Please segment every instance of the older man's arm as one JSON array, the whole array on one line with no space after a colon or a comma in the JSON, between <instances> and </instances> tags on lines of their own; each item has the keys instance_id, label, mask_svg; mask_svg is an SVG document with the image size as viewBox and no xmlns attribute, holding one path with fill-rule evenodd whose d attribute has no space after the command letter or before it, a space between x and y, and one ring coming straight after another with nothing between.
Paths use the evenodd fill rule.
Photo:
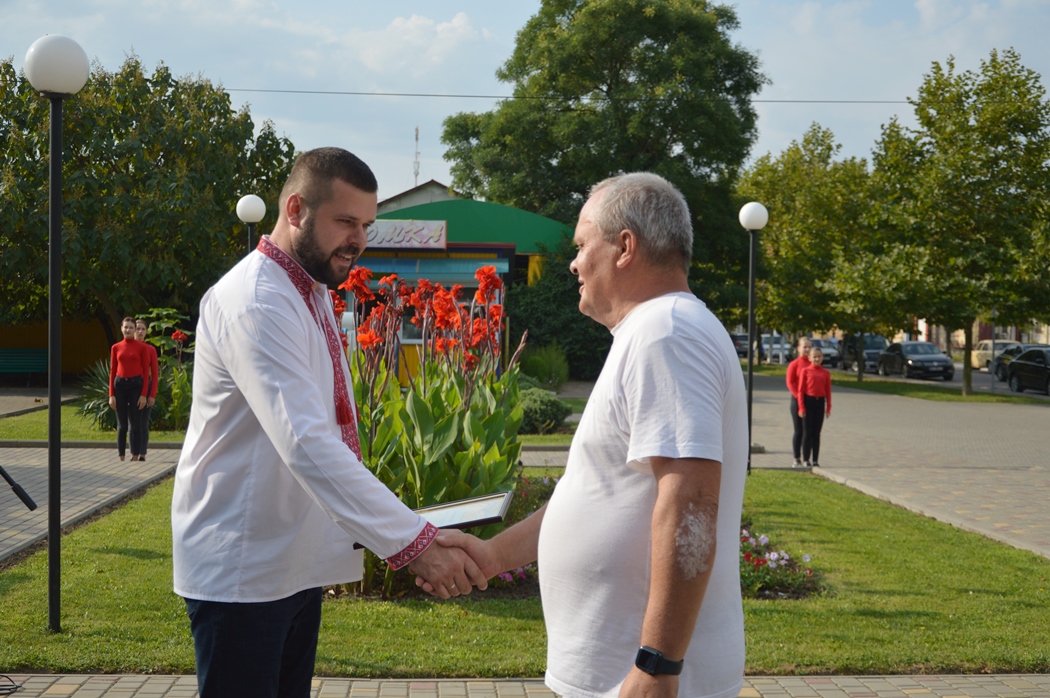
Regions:
<instances>
[{"instance_id":1,"label":"older man's arm","mask_svg":"<svg viewBox=\"0 0 1050 698\"><path fill-rule=\"evenodd\" d=\"M545 504L525 519L488 540L483 540L460 531L443 531L436 543L445 548L462 548L475 564L484 578L489 579L501 572L517 568L536 561L538 553L538 541L541 524L546 508ZM419 574L415 583L430 594L440 594L440 588L428 580L425 575ZM478 585L482 590L486 587Z\"/></svg>"},{"instance_id":2,"label":"older man's arm","mask_svg":"<svg viewBox=\"0 0 1050 698\"><path fill-rule=\"evenodd\" d=\"M651 585L639 644L658 650L667 660L682 661L689 645L713 566L716 548L718 508L722 465L715 461L700 459L650 458L658 489L652 521ZM650 675L635 667L627 675L620 693L621 698L676 698L678 691L678 676L668 674Z\"/></svg>"}]
</instances>

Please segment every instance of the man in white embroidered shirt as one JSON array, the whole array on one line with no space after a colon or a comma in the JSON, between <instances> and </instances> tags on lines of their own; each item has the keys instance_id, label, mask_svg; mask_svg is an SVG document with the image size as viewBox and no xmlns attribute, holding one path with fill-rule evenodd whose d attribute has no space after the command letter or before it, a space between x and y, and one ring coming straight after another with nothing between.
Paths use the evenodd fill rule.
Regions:
<instances>
[{"instance_id":1,"label":"man in white embroidered shirt","mask_svg":"<svg viewBox=\"0 0 1050 698\"><path fill-rule=\"evenodd\" d=\"M746 397L739 362L728 332L687 286L694 236L685 198L668 182L655 174L633 173L597 183L580 214L574 239L578 252L569 269L578 276L581 311L609 328L615 338L572 441L566 470L547 506L486 543L467 536L460 539L487 577L537 559L548 640L546 683L555 693L568 697L736 698L742 685L744 662L743 612L739 585L739 526L747 459Z\"/></svg>"},{"instance_id":2,"label":"man in white embroidered shirt","mask_svg":"<svg viewBox=\"0 0 1050 698\"><path fill-rule=\"evenodd\" d=\"M361 579L363 552L352 548L356 540L397 568L408 565L444 598L466 592L486 579L463 550L430 544L445 535L405 506L361 464L349 369L337 333L328 287L342 283L367 244L367 229L376 217L376 179L365 163L344 149L324 148L300 154L281 194L279 215L273 233L208 291L202 300L197 330L192 407L189 426L176 474L172 507L174 589L186 601L195 647L200 697L309 697L320 620L321 586Z\"/></svg>"}]
</instances>

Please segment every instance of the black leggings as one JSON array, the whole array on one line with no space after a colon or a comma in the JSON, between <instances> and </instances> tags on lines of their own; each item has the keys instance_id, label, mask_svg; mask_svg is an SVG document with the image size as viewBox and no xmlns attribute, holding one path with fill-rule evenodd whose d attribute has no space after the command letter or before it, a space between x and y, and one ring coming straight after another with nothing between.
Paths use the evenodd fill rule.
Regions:
<instances>
[{"instance_id":1,"label":"black leggings","mask_svg":"<svg viewBox=\"0 0 1050 698\"><path fill-rule=\"evenodd\" d=\"M114 381L114 394L118 421L117 440L119 456L124 457L128 433L130 428L130 446L132 455L140 455L143 449L142 438L142 421L138 407L138 399L142 394L143 380L141 376L129 378L124 378L117 376Z\"/></svg>"},{"instance_id":2,"label":"black leggings","mask_svg":"<svg viewBox=\"0 0 1050 698\"><path fill-rule=\"evenodd\" d=\"M803 434L803 418L799 416L799 405L796 397L792 394L790 407L792 419L793 427L792 447L794 460L799 460L801 456L801 450Z\"/></svg>"},{"instance_id":3,"label":"black leggings","mask_svg":"<svg viewBox=\"0 0 1050 698\"><path fill-rule=\"evenodd\" d=\"M821 431L825 416L825 398L806 395L804 397L805 413L803 429L802 445L803 459L808 462L819 462L820 438Z\"/></svg>"}]
</instances>

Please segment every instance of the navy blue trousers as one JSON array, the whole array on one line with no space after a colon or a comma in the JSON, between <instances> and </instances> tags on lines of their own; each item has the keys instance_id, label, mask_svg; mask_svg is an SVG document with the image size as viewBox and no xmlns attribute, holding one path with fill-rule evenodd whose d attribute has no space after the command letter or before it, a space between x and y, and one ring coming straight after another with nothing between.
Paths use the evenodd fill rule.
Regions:
<instances>
[{"instance_id":1,"label":"navy blue trousers","mask_svg":"<svg viewBox=\"0 0 1050 698\"><path fill-rule=\"evenodd\" d=\"M322 588L312 588L277 601L258 603L225 603L185 599L194 641L199 698L309 698L314 667L321 614Z\"/></svg>"}]
</instances>

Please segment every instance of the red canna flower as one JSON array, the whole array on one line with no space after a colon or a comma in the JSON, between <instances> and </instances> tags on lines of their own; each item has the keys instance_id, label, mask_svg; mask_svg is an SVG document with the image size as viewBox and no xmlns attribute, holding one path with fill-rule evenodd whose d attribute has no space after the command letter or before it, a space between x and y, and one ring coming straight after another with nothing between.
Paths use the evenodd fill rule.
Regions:
<instances>
[{"instance_id":1,"label":"red canna flower","mask_svg":"<svg viewBox=\"0 0 1050 698\"><path fill-rule=\"evenodd\" d=\"M479 357L467 351L464 355L464 370L469 372L473 370L477 366L479 361Z\"/></svg>"},{"instance_id":2,"label":"red canna flower","mask_svg":"<svg viewBox=\"0 0 1050 698\"><path fill-rule=\"evenodd\" d=\"M368 349L381 342L381 337L374 331L368 328L367 330L359 331L357 335L357 343L364 349Z\"/></svg>"},{"instance_id":3,"label":"red canna flower","mask_svg":"<svg viewBox=\"0 0 1050 698\"><path fill-rule=\"evenodd\" d=\"M496 292L502 289L503 285L502 281L498 275L494 266L488 265L480 268L475 272L475 276L479 283L479 288L475 295L476 302L480 304L486 304L492 302L495 298Z\"/></svg>"},{"instance_id":4,"label":"red canna flower","mask_svg":"<svg viewBox=\"0 0 1050 698\"><path fill-rule=\"evenodd\" d=\"M188 338L186 334L177 329L173 331L171 336L173 340L180 344L184 343Z\"/></svg>"},{"instance_id":5,"label":"red canna flower","mask_svg":"<svg viewBox=\"0 0 1050 698\"><path fill-rule=\"evenodd\" d=\"M349 291L353 293L358 302L362 302L374 299L374 294L369 287L369 282L373 273L367 268L359 266L350 271L347 280L340 284L338 288Z\"/></svg>"}]
</instances>

